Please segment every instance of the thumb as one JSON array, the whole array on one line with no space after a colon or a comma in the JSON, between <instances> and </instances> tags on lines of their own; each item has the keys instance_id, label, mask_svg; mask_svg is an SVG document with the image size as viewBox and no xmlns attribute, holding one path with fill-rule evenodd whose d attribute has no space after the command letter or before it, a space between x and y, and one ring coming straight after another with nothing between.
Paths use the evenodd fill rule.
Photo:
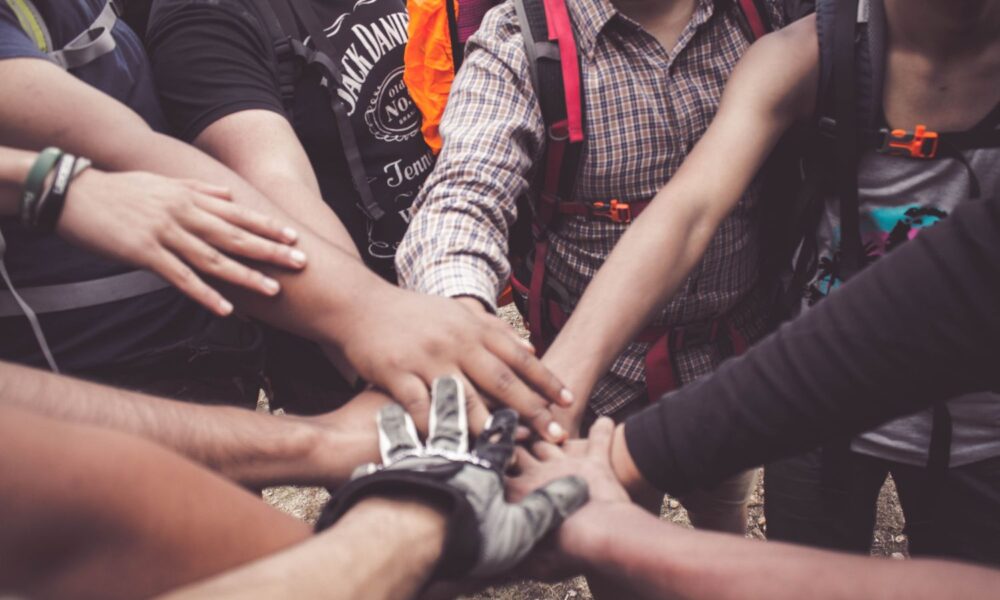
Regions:
<instances>
[{"instance_id":1,"label":"thumb","mask_svg":"<svg viewBox=\"0 0 1000 600\"><path fill-rule=\"evenodd\" d=\"M575 476L568 476L553 481L531 493L518 503L504 506L500 517L489 523L483 532L484 545L478 566L469 574L475 577L491 576L508 570L520 562L545 535L559 526L565 518L586 503L588 496L588 487L584 480Z\"/></svg>"},{"instance_id":2,"label":"thumb","mask_svg":"<svg viewBox=\"0 0 1000 600\"><path fill-rule=\"evenodd\" d=\"M589 500L589 490L586 482L580 477L571 475L554 480L534 491L517 504L526 513L528 518L536 526L532 529L536 535L536 541L559 526L563 520L584 505Z\"/></svg>"}]
</instances>

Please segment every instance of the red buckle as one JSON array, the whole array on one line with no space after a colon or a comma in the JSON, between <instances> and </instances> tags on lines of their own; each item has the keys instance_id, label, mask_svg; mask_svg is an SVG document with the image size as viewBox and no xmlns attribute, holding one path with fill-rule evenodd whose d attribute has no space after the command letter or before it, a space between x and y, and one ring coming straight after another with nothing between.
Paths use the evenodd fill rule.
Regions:
<instances>
[{"instance_id":1,"label":"red buckle","mask_svg":"<svg viewBox=\"0 0 1000 600\"><path fill-rule=\"evenodd\" d=\"M913 158L929 159L936 157L939 140L938 132L928 131L924 125L917 125L913 133L899 129L893 130L883 129L879 132L883 135L882 145L878 151L883 154Z\"/></svg>"},{"instance_id":2,"label":"red buckle","mask_svg":"<svg viewBox=\"0 0 1000 600\"><path fill-rule=\"evenodd\" d=\"M606 218L616 223L630 223L632 220L632 212L630 204L613 199L610 202L598 201L593 202L591 212L592 216Z\"/></svg>"}]
</instances>

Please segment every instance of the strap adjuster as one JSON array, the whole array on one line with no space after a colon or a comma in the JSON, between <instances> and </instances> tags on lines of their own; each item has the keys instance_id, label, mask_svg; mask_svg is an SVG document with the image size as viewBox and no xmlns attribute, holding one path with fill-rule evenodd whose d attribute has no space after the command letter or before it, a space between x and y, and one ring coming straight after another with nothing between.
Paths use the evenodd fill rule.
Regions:
<instances>
[{"instance_id":1,"label":"strap adjuster","mask_svg":"<svg viewBox=\"0 0 1000 600\"><path fill-rule=\"evenodd\" d=\"M600 201L593 202L591 206L591 216L605 218L616 223L631 223L633 216L630 204L625 202L621 202L613 198L610 202Z\"/></svg>"},{"instance_id":2,"label":"strap adjuster","mask_svg":"<svg viewBox=\"0 0 1000 600\"><path fill-rule=\"evenodd\" d=\"M882 143L877 152L888 155L913 158L930 159L936 157L939 141L939 133L932 131L928 131L924 125L917 125L913 133L900 129L890 130L882 128L879 132L882 138Z\"/></svg>"}]
</instances>

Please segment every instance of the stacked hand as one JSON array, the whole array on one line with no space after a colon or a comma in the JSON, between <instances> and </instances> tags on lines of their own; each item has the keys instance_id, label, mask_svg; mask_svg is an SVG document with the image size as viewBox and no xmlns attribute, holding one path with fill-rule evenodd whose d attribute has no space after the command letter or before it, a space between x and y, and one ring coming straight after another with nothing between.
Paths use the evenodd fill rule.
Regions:
<instances>
[{"instance_id":1,"label":"stacked hand","mask_svg":"<svg viewBox=\"0 0 1000 600\"><path fill-rule=\"evenodd\" d=\"M90 168L75 179L56 229L67 240L110 258L155 272L184 293L210 310L223 316L232 312L233 305L199 277L194 271L270 296L278 293L280 284L259 271L234 260L230 255L296 270L305 267L306 255L292 247L297 239L296 231L251 209L235 205L226 189L196 181L178 180L143 172L106 173Z\"/></svg>"},{"instance_id":2,"label":"stacked hand","mask_svg":"<svg viewBox=\"0 0 1000 600\"><path fill-rule=\"evenodd\" d=\"M433 384L429 430L426 445L419 441L413 419L396 403L387 404L378 415L378 426L382 464L361 466L351 481L337 492L320 518L317 528L328 527L363 497L374 495L394 495L424 499L444 508L450 516L449 534L438 570L438 574L451 578L466 576L485 577L506 571L521 561L538 541L587 501L587 485L574 475L548 479L544 485L524 493L518 503L508 503L504 496L503 474L513 456L516 414L507 408L494 414L473 448L469 447L466 405L462 382L456 376L437 379Z\"/></svg>"},{"instance_id":3,"label":"stacked hand","mask_svg":"<svg viewBox=\"0 0 1000 600\"><path fill-rule=\"evenodd\" d=\"M426 431L429 402L428 386L437 378L460 373L469 404L468 413L473 432L480 431L489 416L488 405L502 404L515 410L543 439L559 443L566 438L566 431L556 424L551 408L572 403L572 394L535 356L532 348L508 325L482 308L472 309L458 300L411 292L386 285L370 301L379 305L375 311L370 303L352 320L342 338L350 341L343 348L344 356L363 378L381 388L403 405L414 418L420 431Z\"/></svg>"}]
</instances>

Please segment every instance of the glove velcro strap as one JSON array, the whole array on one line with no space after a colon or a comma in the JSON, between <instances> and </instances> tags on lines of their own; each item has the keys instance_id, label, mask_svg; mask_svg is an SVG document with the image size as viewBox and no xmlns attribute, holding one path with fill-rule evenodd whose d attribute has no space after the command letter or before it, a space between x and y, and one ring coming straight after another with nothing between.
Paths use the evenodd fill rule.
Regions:
<instances>
[{"instance_id":1,"label":"glove velcro strap","mask_svg":"<svg viewBox=\"0 0 1000 600\"><path fill-rule=\"evenodd\" d=\"M359 502L369 496L411 496L425 500L446 511L449 517L443 552L435 572L435 577L451 579L462 577L472 570L478 561L481 543L477 519L474 510L464 493L446 483L462 465L455 462L456 469L444 469L449 472L441 478L433 477L426 472L388 469L350 481L335 492L318 519L315 530L319 532L331 526Z\"/></svg>"}]
</instances>

